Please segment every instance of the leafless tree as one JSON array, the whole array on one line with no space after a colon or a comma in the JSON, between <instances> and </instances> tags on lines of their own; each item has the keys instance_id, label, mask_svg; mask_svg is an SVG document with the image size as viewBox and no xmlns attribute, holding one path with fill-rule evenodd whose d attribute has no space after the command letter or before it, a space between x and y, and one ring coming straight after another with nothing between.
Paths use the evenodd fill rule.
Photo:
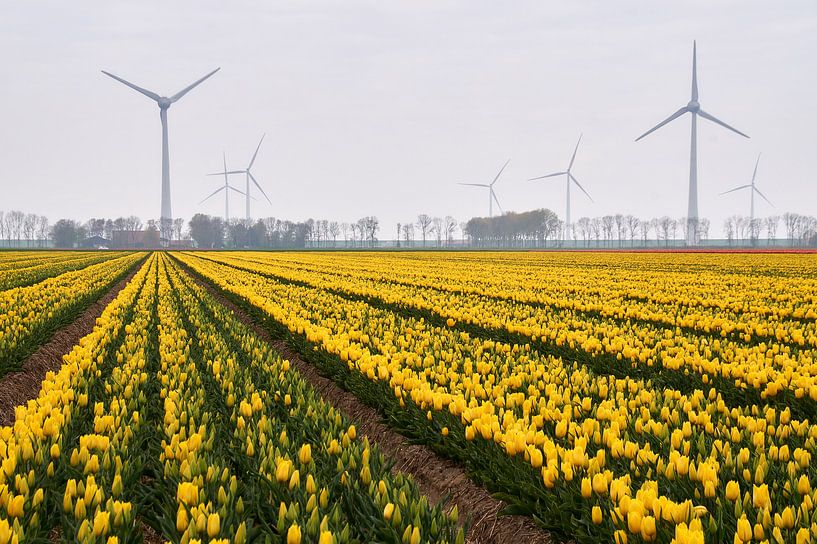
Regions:
<instances>
[{"instance_id":1,"label":"leafless tree","mask_svg":"<svg viewBox=\"0 0 817 544\"><path fill-rule=\"evenodd\" d=\"M629 238L631 242L631 247L634 247L634 243L640 223L639 219L632 215L628 215L624 218L625 228L629 234Z\"/></svg>"},{"instance_id":2,"label":"leafless tree","mask_svg":"<svg viewBox=\"0 0 817 544\"><path fill-rule=\"evenodd\" d=\"M768 242L771 245L776 238L776 233L780 219L780 216L771 216L766 218L765 223L766 223L766 227Z\"/></svg>"},{"instance_id":3,"label":"leafless tree","mask_svg":"<svg viewBox=\"0 0 817 544\"><path fill-rule=\"evenodd\" d=\"M652 221L646 220L641 220L638 225L641 235L642 243L646 248L648 237L649 239L649 233L653 226Z\"/></svg>"},{"instance_id":4,"label":"leafless tree","mask_svg":"<svg viewBox=\"0 0 817 544\"><path fill-rule=\"evenodd\" d=\"M438 247L441 246L444 233L443 219L439 217L434 217L432 220L431 232L435 235Z\"/></svg>"},{"instance_id":5,"label":"leafless tree","mask_svg":"<svg viewBox=\"0 0 817 544\"><path fill-rule=\"evenodd\" d=\"M23 229L24 235L27 241L27 246L31 247L35 236L38 218L36 214L30 213L25 215L23 225Z\"/></svg>"},{"instance_id":6,"label":"leafless tree","mask_svg":"<svg viewBox=\"0 0 817 544\"><path fill-rule=\"evenodd\" d=\"M448 245L452 244L454 238L454 234L457 228L458 224L455 218L451 216L446 216L444 220L444 226L446 237L446 241Z\"/></svg>"},{"instance_id":7,"label":"leafless tree","mask_svg":"<svg viewBox=\"0 0 817 544\"><path fill-rule=\"evenodd\" d=\"M46 242L49 234L50 228L49 221L46 216L39 216L37 220L37 237L40 241L41 248Z\"/></svg>"},{"instance_id":8,"label":"leafless tree","mask_svg":"<svg viewBox=\"0 0 817 544\"><path fill-rule=\"evenodd\" d=\"M9 233L9 237L17 241L18 246L22 238L22 234L24 219L24 214L20 211L14 210L6 213L7 229Z\"/></svg>"},{"instance_id":9,"label":"leafless tree","mask_svg":"<svg viewBox=\"0 0 817 544\"><path fill-rule=\"evenodd\" d=\"M414 226L412 223L408 223L403 226L403 234L406 245L413 243L414 237Z\"/></svg>"},{"instance_id":10,"label":"leafless tree","mask_svg":"<svg viewBox=\"0 0 817 544\"><path fill-rule=\"evenodd\" d=\"M420 231L422 236L423 246L425 246L428 233L432 223L432 218L426 214L418 215L416 224Z\"/></svg>"},{"instance_id":11,"label":"leafless tree","mask_svg":"<svg viewBox=\"0 0 817 544\"><path fill-rule=\"evenodd\" d=\"M625 238L626 222L624 216L621 214L616 214L614 217L614 221L615 223L617 236L618 246L622 248L623 241Z\"/></svg>"}]
</instances>

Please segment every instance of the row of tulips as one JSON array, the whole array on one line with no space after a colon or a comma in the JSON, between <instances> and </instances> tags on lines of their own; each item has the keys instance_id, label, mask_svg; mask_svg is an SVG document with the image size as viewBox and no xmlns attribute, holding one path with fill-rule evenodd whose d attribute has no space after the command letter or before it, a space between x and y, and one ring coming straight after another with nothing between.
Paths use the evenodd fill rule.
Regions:
<instances>
[{"instance_id":1,"label":"row of tulips","mask_svg":"<svg viewBox=\"0 0 817 544\"><path fill-rule=\"evenodd\" d=\"M67 272L26 287L18 287L0 291L0 376L17 368L21 361L58 328L67 324L83 310L132 269L140 261L145 257L145 253L135 253L107 260L78 270Z\"/></svg>"},{"instance_id":2,"label":"row of tulips","mask_svg":"<svg viewBox=\"0 0 817 544\"><path fill-rule=\"evenodd\" d=\"M638 318L639 305L630 306L626 319L607 317L567 309L555 310L551 305L533 304L509 299L391 281L375 277L354 277L327 262L325 270L301 270L278 264L273 257L236 257L231 254L219 256L218 260L239 268L312 287L331 290L347 296L361 297L425 312L466 325L481 328L489 336L505 333L521 337L521 341L532 342L551 352L578 360L589 361L599 367L618 368L637 367L645 375L663 373L668 384L683 386L686 374L693 374L699 387L712 383L723 389L731 389L734 403L746 397L746 390L755 393L747 398L752 401L770 399L781 405L792 404L798 416L817 418L817 363L813 349L771 339L767 342L748 342L733 335L713 336L661 325ZM787 326L803 328L802 322L789 320Z\"/></svg>"},{"instance_id":3,"label":"row of tulips","mask_svg":"<svg viewBox=\"0 0 817 544\"><path fill-rule=\"evenodd\" d=\"M54 252L43 255L35 253L34 258L25 260L13 260L7 263L0 258L0 291L16 287L30 285L67 272L81 269L96 263L123 256L125 252Z\"/></svg>"},{"instance_id":4,"label":"row of tulips","mask_svg":"<svg viewBox=\"0 0 817 544\"><path fill-rule=\"evenodd\" d=\"M599 376L580 365L537 353L526 344L516 345L473 338L463 332L338 296L332 292L274 279L213 262L212 254L203 259L186 253L178 259L278 325L304 353L368 398L375 398L389 417L443 451L468 463L477 478L516 498L516 505L553 529L591 541L600 537L652 541L688 541L707 536L710 541L732 540L748 522L767 538L804 539L811 530L817 473L810 467L817 431L808 421L793 420L790 413L756 405L729 407L715 389L684 394L670 389L656 389L650 381L628 377Z\"/></svg>"},{"instance_id":5,"label":"row of tulips","mask_svg":"<svg viewBox=\"0 0 817 544\"><path fill-rule=\"evenodd\" d=\"M142 335L129 323L138 321L134 309L148 283L150 265L146 264L136 274L132 280L104 310L92 332L85 337L63 358L64 364L57 373L49 372L43 382L39 396L16 409L14 426L0 427L0 543L40 541L55 528L62 531L66 541L85 540L87 527L83 522L90 515L97 527L105 516L95 517L101 509L107 509L113 482L110 471L122 469L120 458L110 453L109 448L127 441L128 427L100 429L95 433L97 412L104 414L104 406L97 404L113 385L108 379L113 360L128 358L137 353L136 336ZM99 489L96 477L108 490ZM72 511L67 510L69 498Z\"/></svg>"}]
</instances>

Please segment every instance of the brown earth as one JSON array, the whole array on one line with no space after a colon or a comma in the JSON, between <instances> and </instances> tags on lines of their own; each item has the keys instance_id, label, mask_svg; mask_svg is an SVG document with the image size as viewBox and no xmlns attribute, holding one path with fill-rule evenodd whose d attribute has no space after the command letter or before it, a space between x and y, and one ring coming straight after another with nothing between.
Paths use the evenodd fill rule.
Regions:
<instances>
[{"instance_id":1,"label":"brown earth","mask_svg":"<svg viewBox=\"0 0 817 544\"><path fill-rule=\"evenodd\" d=\"M470 480L462 466L458 463L440 456L426 446L409 443L408 439L383 424L380 416L374 408L364 405L352 394L318 373L317 369L305 361L284 342L272 339L268 331L255 322L246 312L226 298L210 284L191 274L195 281L210 292L218 301L233 312L235 316L271 345L295 367L327 401L355 423L359 433L378 445L381 451L395 462L394 470L410 474L424 495L435 504L448 496L448 507L457 506L460 523L468 517L472 523L467 535L466 542L474 544L504 544L509 543L528 544L553 542L553 538L526 516L505 516L499 514L505 503L492 497L486 489Z\"/></svg>"},{"instance_id":2,"label":"brown earth","mask_svg":"<svg viewBox=\"0 0 817 544\"><path fill-rule=\"evenodd\" d=\"M49 371L58 371L63 363L63 355L68 354L82 337L92 332L96 321L106 307L135 275L140 266L138 263L129 274L110 288L102 297L91 305L73 322L55 333L48 342L42 345L23 362L20 370L5 374L0 380L0 426L13 425L15 418L15 408L38 396L43 379Z\"/></svg>"}]
</instances>

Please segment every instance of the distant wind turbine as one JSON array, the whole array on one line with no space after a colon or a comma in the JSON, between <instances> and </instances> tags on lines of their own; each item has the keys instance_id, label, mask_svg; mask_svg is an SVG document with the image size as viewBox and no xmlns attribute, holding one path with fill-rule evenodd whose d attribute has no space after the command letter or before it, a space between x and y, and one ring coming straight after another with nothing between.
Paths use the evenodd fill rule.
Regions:
<instances>
[{"instance_id":1,"label":"distant wind turbine","mask_svg":"<svg viewBox=\"0 0 817 544\"><path fill-rule=\"evenodd\" d=\"M223 190L225 193L225 223L229 223L229 191L231 190L246 196L246 194L236 188L229 185L228 180L228 174L226 162L226 152L223 157L224 161L224 171L219 174L224 174L224 185L212 193L198 204L203 203Z\"/></svg>"},{"instance_id":2,"label":"distant wind turbine","mask_svg":"<svg viewBox=\"0 0 817 544\"><path fill-rule=\"evenodd\" d=\"M750 184L742 185L721 193L719 195L723 195L743 189L750 189L750 221L754 220L755 212L754 214L755 206L754 197L756 193L764 199L768 203L774 207L770 200L756 187L756 178L760 155L759 153Z\"/></svg>"},{"instance_id":3,"label":"distant wind turbine","mask_svg":"<svg viewBox=\"0 0 817 544\"><path fill-rule=\"evenodd\" d=\"M570 191L571 181L576 184L581 191L593 202L593 199L573 175L571 171L582 136L580 135L566 171L557 172L529 179L531 181L560 176L564 175L566 183L566 204L564 232L564 240L570 240L571 210Z\"/></svg>"},{"instance_id":4,"label":"distant wind turbine","mask_svg":"<svg viewBox=\"0 0 817 544\"><path fill-rule=\"evenodd\" d=\"M102 69L103 73L157 102L160 109L160 116L162 127L162 180L161 213L160 217L163 230L167 228L172 222L170 186L169 157L167 111L172 104L176 102L194 88L221 69L217 68L170 97L161 96L156 93L138 86Z\"/></svg>"},{"instance_id":5,"label":"distant wind turbine","mask_svg":"<svg viewBox=\"0 0 817 544\"><path fill-rule=\"evenodd\" d=\"M510 157L503 166L490 184L478 183L459 183L459 185L479 187L484 187L489 189L488 193L489 197L489 217L493 217L493 204L495 201L501 213L504 213L495 193L493 187L510 161Z\"/></svg>"},{"instance_id":6,"label":"distant wind turbine","mask_svg":"<svg viewBox=\"0 0 817 544\"><path fill-rule=\"evenodd\" d=\"M691 99L686 106L682 107L666 119L637 138L637 141L686 113L691 113L691 133L690 166L687 223L687 245L698 245L698 227L697 160L697 117L700 116L742 136L749 138L749 136L718 119L701 109L698 99L696 56L696 43L693 41L693 58Z\"/></svg>"},{"instance_id":7,"label":"distant wind turbine","mask_svg":"<svg viewBox=\"0 0 817 544\"><path fill-rule=\"evenodd\" d=\"M228 175L239 174L245 174L246 182L246 192L244 193L246 198L246 219L250 220L250 180L251 180L270 204L273 204L251 172L251 169L255 161L264 138L265 134L264 133L246 169L240 170L226 171L226 167L224 173L213 173L208 175L221 175L225 173Z\"/></svg>"}]
</instances>

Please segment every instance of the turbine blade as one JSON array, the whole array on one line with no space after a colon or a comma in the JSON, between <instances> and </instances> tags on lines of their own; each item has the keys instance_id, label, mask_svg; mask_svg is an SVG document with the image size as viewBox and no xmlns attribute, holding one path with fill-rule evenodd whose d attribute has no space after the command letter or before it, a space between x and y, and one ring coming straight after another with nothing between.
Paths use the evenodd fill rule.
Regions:
<instances>
[{"instance_id":1,"label":"turbine blade","mask_svg":"<svg viewBox=\"0 0 817 544\"><path fill-rule=\"evenodd\" d=\"M755 187L756 188L753 188L757 193L760 196L768 203L773 207L775 207L769 199Z\"/></svg>"},{"instance_id":2,"label":"turbine blade","mask_svg":"<svg viewBox=\"0 0 817 544\"><path fill-rule=\"evenodd\" d=\"M156 101L160 99L159 95L153 92L138 86L123 79L113 74L103 70L101 72L131 88L152 99Z\"/></svg>"},{"instance_id":3,"label":"turbine blade","mask_svg":"<svg viewBox=\"0 0 817 544\"><path fill-rule=\"evenodd\" d=\"M752 178L752 186L754 186L757 172L758 167L761 154L759 153L754 170Z\"/></svg>"},{"instance_id":4,"label":"turbine blade","mask_svg":"<svg viewBox=\"0 0 817 544\"><path fill-rule=\"evenodd\" d=\"M730 130L744 137L749 138L749 136L739 131L733 127L721 121L710 114L700 109L697 113L702 117L709 120Z\"/></svg>"},{"instance_id":5,"label":"turbine blade","mask_svg":"<svg viewBox=\"0 0 817 544\"><path fill-rule=\"evenodd\" d=\"M532 181L542 179L553 177L554 177L567 174L567 172L557 172L550 174L541 176L533 178L531 178L527 181Z\"/></svg>"},{"instance_id":6,"label":"turbine blade","mask_svg":"<svg viewBox=\"0 0 817 544\"><path fill-rule=\"evenodd\" d=\"M691 93L692 101L698 101L698 89L697 80L696 41L693 41L693 57L692 80L692 88Z\"/></svg>"},{"instance_id":7,"label":"turbine blade","mask_svg":"<svg viewBox=\"0 0 817 544\"><path fill-rule=\"evenodd\" d=\"M504 215L504 211L495 193L492 188L490 188L490 192L493 198L493 199L499 208L502 215L503 213Z\"/></svg>"},{"instance_id":8,"label":"turbine blade","mask_svg":"<svg viewBox=\"0 0 817 544\"><path fill-rule=\"evenodd\" d=\"M222 175L229 174L227 175L240 174L244 174L247 172L244 170L239 170L235 171L227 171L208 174L210 176L218 175Z\"/></svg>"},{"instance_id":9,"label":"turbine blade","mask_svg":"<svg viewBox=\"0 0 817 544\"><path fill-rule=\"evenodd\" d=\"M204 202L217 194L221 191L225 189L225 187L223 186L221 187L220 187L199 203L200 204L204 203Z\"/></svg>"},{"instance_id":10,"label":"turbine blade","mask_svg":"<svg viewBox=\"0 0 817 544\"><path fill-rule=\"evenodd\" d=\"M224 166L224 170L225 184L229 183L228 182L228 177L226 161L226 151L224 152L223 153Z\"/></svg>"},{"instance_id":11,"label":"turbine blade","mask_svg":"<svg viewBox=\"0 0 817 544\"><path fill-rule=\"evenodd\" d=\"M269 203L272 204L271 200L269 198L265 192L257 181L252 174L248 171L247 173L254 184L261 192Z\"/></svg>"},{"instance_id":12,"label":"turbine blade","mask_svg":"<svg viewBox=\"0 0 817 544\"><path fill-rule=\"evenodd\" d=\"M477 183L457 183L460 185L470 186L483 187L490 187L490 185Z\"/></svg>"},{"instance_id":13,"label":"turbine blade","mask_svg":"<svg viewBox=\"0 0 817 544\"><path fill-rule=\"evenodd\" d=\"M751 188L752 187L749 183L745 185L739 186L724 192L720 193L719 194L719 195L723 195L740 190L747 188Z\"/></svg>"},{"instance_id":14,"label":"turbine blade","mask_svg":"<svg viewBox=\"0 0 817 544\"><path fill-rule=\"evenodd\" d=\"M259 142L258 146L257 147L247 168L248 172L256 159L259 150L265 136L265 134L264 134Z\"/></svg>"},{"instance_id":15,"label":"turbine blade","mask_svg":"<svg viewBox=\"0 0 817 544\"><path fill-rule=\"evenodd\" d=\"M584 188L572 174L573 173L567 174L570 178L581 190L588 198L591 202L595 202L594 201L587 191Z\"/></svg>"},{"instance_id":16,"label":"turbine blade","mask_svg":"<svg viewBox=\"0 0 817 544\"><path fill-rule=\"evenodd\" d=\"M576 155L580 142L582 138L581 134L578 140L571 159L569 164L568 171L568 173L571 169L575 160Z\"/></svg>"},{"instance_id":17,"label":"turbine blade","mask_svg":"<svg viewBox=\"0 0 817 544\"><path fill-rule=\"evenodd\" d=\"M227 185L228 188L244 196L247 196L246 193L232 186Z\"/></svg>"},{"instance_id":18,"label":"turbine blade","mask_svg":"<svg viewBox=\"0 0 817 544\"><path fill-rule=\"evenodd\" d=\"M502 167L494 179L490 184L490 186L493 186L499 178L502 173L510 161L510 157Z\"/></svg>"},{"instance_id":19,"label":"turbine blade","mask_svg":"<svg viewBox=\"0 0 817 544\"><path fill-rule=\"evenodd\" d=\"M638 141L642 139L646 136L658 129L662 127L687 112L688 110L686 106L684 106L671 115L663 121L640 136L634 141Z\"/></svg>"},{"instance_id":20,"label":"turbine blade","mask_svg":"<svg viewBox=\"0 0 817 544\"><path fill-rule=\"evenodd\" d=\"M220 70L220 68L216 68L216 69L204 76L187 87L183 89L168 99L172 102L176 102L191 90Z\"/></svg>"}]
</instances>

